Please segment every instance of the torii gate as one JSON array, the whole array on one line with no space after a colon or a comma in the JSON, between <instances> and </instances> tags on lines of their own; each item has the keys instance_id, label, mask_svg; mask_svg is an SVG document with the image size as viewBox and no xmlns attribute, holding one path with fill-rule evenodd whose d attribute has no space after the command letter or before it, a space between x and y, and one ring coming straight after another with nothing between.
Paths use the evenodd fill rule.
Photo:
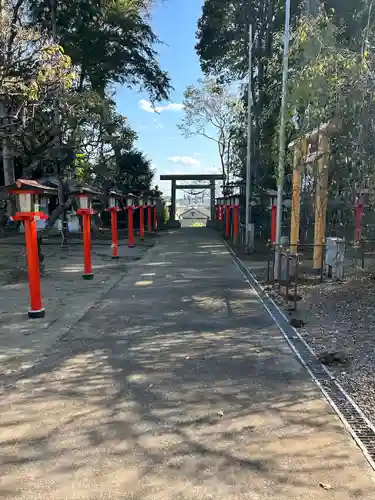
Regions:
<instances>
[{"instance_id":1,"label":"torii gate","mask_svg":"<svg viewBox=\"0 0 375 500\"><path fill-rule=\"evenodd\" d=\"M210 194L211 220L215 220L215 181L224 181L225 179L224 175L218 174L198 174L194 175L190 174L182 175L160 175L160 181L171 181L171 207L170 220L175 222L176 206L176 189L210 189ZM177 181L210 181L206 184L177 184Z\"/></svg>"}]
</instances>

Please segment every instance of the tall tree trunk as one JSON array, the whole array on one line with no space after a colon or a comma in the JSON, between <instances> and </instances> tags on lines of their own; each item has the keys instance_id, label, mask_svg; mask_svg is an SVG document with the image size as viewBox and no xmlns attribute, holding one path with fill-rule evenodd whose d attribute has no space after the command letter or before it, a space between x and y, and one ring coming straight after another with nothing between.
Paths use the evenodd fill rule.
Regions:
<instances>
[{"instance_id":1,"label":"tall tree trunk","mask_svg":"<svg viewBox=\"0 0 375 500\"><path fill-rule=\"evenodd\" d=\"M10 144L8 138L4 138L1 142L1 151L3 163L4 179L5 185L11 184L15 181L14 164L14 157L11 145ZM0 103L0 113L1 121L3 125L7 123L8 119L8 110L5 102L2 100ZM7 201L7 207L8 215L12 215L13 211L13 205L11 201ZM5 60L6 47L1 47L1 51L3 55L2 64L4 64ZM3 8L4 10L3 0L0 0L0 17L4 16L3 15Z\"/></svg>"},{"instance_id":2,"label":"tall tree trunk","mask_svg":"<svg viewBox=\"0 0 375 500\"><path fill-rule=\"evenodd\" d=\"M6 185L11 184L15 182L14 161L13 149L10 143L8 138L3 138L1 142L1 151L3 163L4 179L4 184ZM7 122L8 118L8 113L7 108L4 102L0 102L0 112L1 120L3 124ZM7 212L9 216L13 214L13 205L10 199L7 203Z\"/></svg>"}]
</instances>

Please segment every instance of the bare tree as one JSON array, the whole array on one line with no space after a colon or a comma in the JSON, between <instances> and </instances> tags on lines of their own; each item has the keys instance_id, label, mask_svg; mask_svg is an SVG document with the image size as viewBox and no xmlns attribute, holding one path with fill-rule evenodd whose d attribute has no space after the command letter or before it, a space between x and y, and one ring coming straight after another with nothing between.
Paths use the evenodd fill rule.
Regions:
<instances>
[{"instance_id":1,"label":"bare tree","mask_svg":"<svg viewBox=\"0 0 375 500\"><path fill-rule=\"evenodd\" d=\"M207 138L217 144L222 173L228 181L228 158L230 157L231 143L233 139L233 131L243 106L241 101L226 87L218 84L213 79L207 79L203 80L198 80L198 84L189 86L184 93L184 110L185 114L181 124L177 126L186 138L200 136Z\"/></svg>"}]
</instances>

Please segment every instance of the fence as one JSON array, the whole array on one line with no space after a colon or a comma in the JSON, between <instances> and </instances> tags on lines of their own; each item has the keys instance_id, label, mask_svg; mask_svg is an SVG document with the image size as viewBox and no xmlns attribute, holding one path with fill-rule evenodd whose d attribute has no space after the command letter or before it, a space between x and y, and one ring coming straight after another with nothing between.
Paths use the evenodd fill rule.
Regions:
<instances>
[{"instance_id":1,"label":"fence","mask_svg":"<svg viewBox=\"0 0 375 500\"><path fill-rule=\"evenodd\" d=\"M258 252L249 257L252 262L249 267L256 274L258 279L279 293L286 301L289 309L290 302L294 303L292 310L297 309L297 303L300 299L303 288L319 285L328 280L336 280L341 281L363 271L369 272L375 270L375 240L364 240L356 244L346 242L344 252L337 248L334 258L336 262L333 268L326 262L327 245L298 244L296 253L292 253L284 247L268 244L266 261L262 260L263 255ZM314 252L319 255L320 261L314 270ZM276 253L280 251L280 258L276 259ZM316 252L317 247L321 250Z\"/></svg>"}]
</instances>

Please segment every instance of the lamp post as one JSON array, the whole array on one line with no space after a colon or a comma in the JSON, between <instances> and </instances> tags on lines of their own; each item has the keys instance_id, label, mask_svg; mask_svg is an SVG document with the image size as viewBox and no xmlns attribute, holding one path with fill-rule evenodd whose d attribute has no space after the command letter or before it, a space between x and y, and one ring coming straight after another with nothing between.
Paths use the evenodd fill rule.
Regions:
<instances>
[{"instance_id":1,"label":"lamp post","mask_svg":"<svg viewBox=\"0 0 375 500\"><path fill-rule=\"evenodd\" d=\"M111 247L112 253L112 259L119 259L118 250L118 230L117 217L117 213L121 210L119 206L119 199L121 196L120 194L112 190L109 194L109 206L106 210L111 213L111 219L112 241Z\"/></svg>"},{"instance_id":2,"label":"lamp post","mask_svg":"<svg viewBox=\"0 0 375 500\"><path fill-rule=\"evenodd\" d=\"M47 219L49 216L40 211L40 197L43 193L42 189L44 188L52 193L57 194L57 190L40 185L34 181L28 181L18 180L15 184L3 187L11 194L16 195L17 203L17 211L12 220L23 222L25 229L25 237L30 299L30 308L28 312L29 319L42 318L45 316L45 310L42 306L41 286L40 277L38 249L36 220Z\"/></svg>"},{"instance_id":3,"label":"lamp post","mask_svg":"<svg viewBox=\"0 0 375 500\"><path fill-rule=\"evenodd\" d=\"M142 240L143 241L145 236L144 219L144 210L145 208L144 203L144 199L141 194L141 196L138 202L139 207L140 221L140 240Z\"/></svg>"},{"instance_id":4,"label":"lamp post","mask_svg":"<svg viewBox=\"0 0 375 500\"><path fill-rule=\"evenodd\" d=\"M81 277L86 280L92 280L94 276L92 269L91 244L91 215L97 214L92 208L92 192L88 189L83 189L75 193L73 193L77 200L78 207L77 214L82 216L83 235L84 257L84 272Z\"/></svg>"},{"instance_id":5,"label":"lamp post","mask_svg":"<svg viewBox=\"0 0 375 500\"><path fill-rule=\"evenodd\" d=\"M148 213L148 217L147 228L149 233L153 232L152 231L152 198L148 198L147 205Z\"/></svg>"},{"instance_id":6,"label":"lamp post","mask_svg":"<svg viewBox=\"0 0 375 500\"><path fill-rule=\"evenodd\" d=\"M126 203L128 218L128 247L132 249L135 245L134 238L134 222L133 217L135 196L130 193L126 196Z\"/></svg>"}]
</instances>

